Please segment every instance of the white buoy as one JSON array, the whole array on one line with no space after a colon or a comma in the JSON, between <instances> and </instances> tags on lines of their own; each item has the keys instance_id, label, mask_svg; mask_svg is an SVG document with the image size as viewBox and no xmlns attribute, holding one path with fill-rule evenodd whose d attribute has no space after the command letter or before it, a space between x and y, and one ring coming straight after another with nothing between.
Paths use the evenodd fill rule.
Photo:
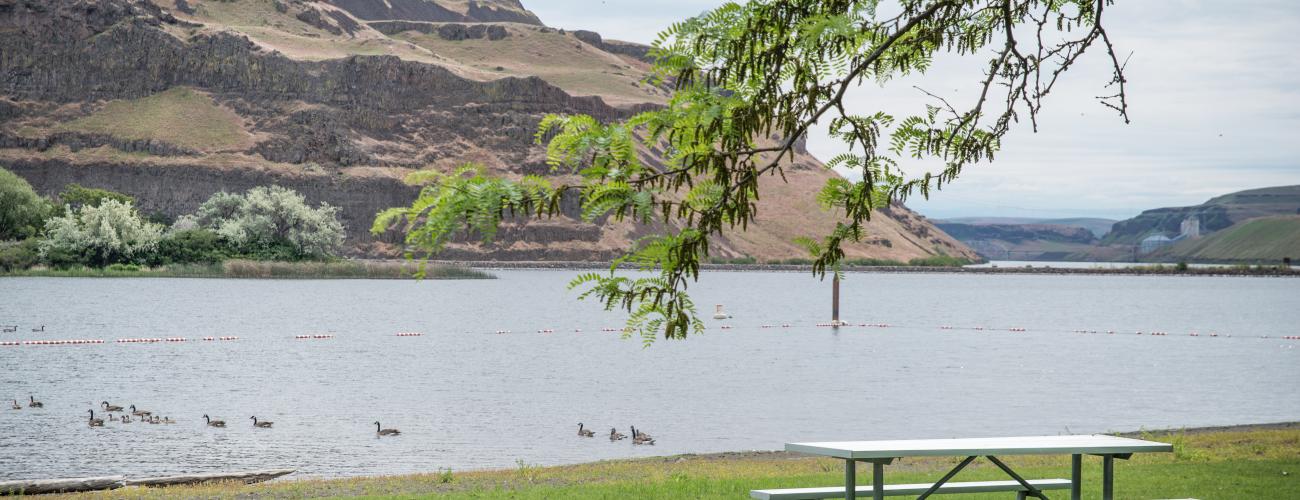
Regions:
<instances>
[{"instance_id":1,"label":"white buoy","mask_svg":"<svg viewBox=\"0 0 1300 500\"><path fill-rule=\"evenodd\" d=\"M726 319L730 319L731 317L730 315L723 311L723 304L715 304L715 312L713 315L713 319L721 320Z\"/></svg>"}]
</instances>

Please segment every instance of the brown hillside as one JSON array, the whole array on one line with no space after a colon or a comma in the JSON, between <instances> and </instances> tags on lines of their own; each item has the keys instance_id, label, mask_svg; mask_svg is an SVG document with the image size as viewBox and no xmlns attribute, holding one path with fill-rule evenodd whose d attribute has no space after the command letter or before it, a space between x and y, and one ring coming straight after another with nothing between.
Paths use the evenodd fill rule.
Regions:
<instances>
[{"instance_id":1,"label":"brown hillside","mask_svg":"<svg viewBox=\"0 0 1300 500\"><path fill-rule=\"evenodd\" d=\"M0 163L29 180L41 193L55 193L70 181L136 195L143 210L174 216L190 212L214 192L243 190L261 184L281 184L340 207L354 249L368 255L393 254L399 248L366 233L374 214L385 207L408 204L416 192L398 180L415 168L449 168L473 160L502 175L551 174L532 139L538 120L547 113L583 113L611 121L665 101L666 91L645 85L644 47L606 40L591 32L564 32L546 27L515 0L1 0L0 15ZM835 223L815 205L813 195L833 172L802 150L787 170L788 184L774 178L763 188L758 225L720 240L713 253L726 257L788 258L804 256L792 238L825 234ZM505 229L496 245L458 244L446 257L481 259L607 260L647 229L601 221L590 225L569 216ZM899 205L878 213L870 228L870 240L847 250L851 256L904 260L941 253L972 257L973 253L906 208Z\"/></svg>"}]
</instances>

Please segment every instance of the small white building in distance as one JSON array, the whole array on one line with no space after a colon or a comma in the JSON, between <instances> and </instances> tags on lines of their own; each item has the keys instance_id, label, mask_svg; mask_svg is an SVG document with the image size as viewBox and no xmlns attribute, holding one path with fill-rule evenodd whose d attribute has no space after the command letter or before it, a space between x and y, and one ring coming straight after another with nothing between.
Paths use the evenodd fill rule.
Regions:
<instances>
[{"instance_id":1,"label":"small white building in distance","mask_svg":"<svg viewBox=\"0 0 1300 500\"><path fill-rule=\"evenodd\" d=\"M1181 224L1181 233L1177 239L1193 239L1201 237L1200 226L1200 222L1198 217L1192 216L1184 220Z\"/></svg>"}]
</instances>

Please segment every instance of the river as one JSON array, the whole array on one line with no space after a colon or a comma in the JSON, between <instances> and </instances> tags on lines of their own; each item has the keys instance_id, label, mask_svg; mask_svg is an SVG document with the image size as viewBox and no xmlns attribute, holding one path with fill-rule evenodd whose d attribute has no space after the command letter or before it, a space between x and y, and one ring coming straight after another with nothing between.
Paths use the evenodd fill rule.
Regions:
<instances>
[{"instance_id":1,"label":"river","mask_svg":"<svg viewBox=\"0 0 1300 500\"><path fill-rule=\"evenodd\" d=\"M1300 420L1300 341L1280 338L1300 334L1300 280L1281 278L853 273L843 282L843 316L855 325L837 329L815 326L829 319L829 284L795 272L707 272L691 291L706 317L718 303L734 316L685 341L659 341L650 347L601 329L621 327L621 316L576 298L565 286L577 271L505 270L497 280L423 281L0 278L0 324L21 326L17 333L0 333L0 341L105 340L104 344L0 346L0 399L37 397L44 409L0 407L0 480L110 474L140 475L289 467L310 478L541 465L692 452L779 449L788 441L1059 434ZM87 426L87 411L106 401L170 416L176 424L108 423L102 429ZM658 438L655 447L607 440L611 426L626 434L633 424ZM398 437L376 438L374 421L402 430ZM118 343L117 339L186 338L184 342ZM225 429L204 426L203 414L228 421ZM595 439L576 436L579 421L596 431ZM276 422L271 429L253 429L252 416Z\"/></svg>"}]
</instances>

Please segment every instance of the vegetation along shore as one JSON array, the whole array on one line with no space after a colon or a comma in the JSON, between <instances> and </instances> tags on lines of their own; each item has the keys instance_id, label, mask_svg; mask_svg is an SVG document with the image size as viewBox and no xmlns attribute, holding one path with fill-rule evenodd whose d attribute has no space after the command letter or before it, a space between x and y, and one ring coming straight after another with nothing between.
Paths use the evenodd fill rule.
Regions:
<instances>
[{"instance_id":1,"label":"vegetation along shore","mask_svg":"<svg viewBox=\"0 0 1300 500\"><path fill-rule=\"evenodd\" d=\"M961 273L970 274L1131 275L1300 277L1300 271L1291 267L1276 265L1191 266L1184 264L1153 264L1128 267L1089 267L1085 268L1053 266L1050 261L1031 267L1018 266L998 267L967 267L971 262L966 261L950 264L935 264L928 260L905 263L882 263L848 262L841 267L842 272L903 273ZM480 269L572 269L576 270L607 269L611 266L609 262L563 261L435 261L430 265L457 265ZM710 271L749 271L812 272L812 264L793 259L785 261L769 263L745 262L718 262L701 264L700 269ZM633 265L623 265L623 269L635 269Z\"/></svg>"},{"instance_id":2,"label":"vegetation along shore","mask_svg":"<svg viewBox=\"0 0 1300 500\"><path fill-rule=\"evenodd\" d=\"M734 499L747 497L750 489L833 485L843 481L842 464L837 460L803 456L782 452L738 452L605 461L575 465L543 467L522 463L512 469L485 471L436 471L427 474L322 480L284 480L261 484L223 483L149 489L132 487L65 498L304 498L327 497L411 498L586 498ZM1264 499L1293 499L1300 486L1300 422L1200 429L1131 432L1124 435L1173 443L1173 454L1139 454L1115 469L1118 489L1133 498ZM891 482L926 482L940 476L956 463L956 457L907 459L888 468ZM1069 477L1069 456L1024 456L1005 459L1016 470L1033 477ZM989 463L976 462L960 474L959 480L1003 480L1002 473ZM1084 460L1084 497L1099 496L1100 460ZM1004 498L1005 494L965 495L972 500Z\"/></svg>"},{"instance_id":3,"label":"vegetation along shore","mask_svg":"<svg viewBox=\"0 0 1300 500\"><path fill-rule=\"evenodd\" d=\"M126 264L116 264L101 268L86 267L54 268L38 267L5 272L0 270L0 276L122 278L226 278L249 279L414 279L419 270L419 264L401 261L361 261L357 260L289 262L285 261L260 261L239 259L213 263L170 264L151 267ZM491 273L456 264L429 264L424 267L423 279L495 279Z\"/></svg>"}]
</instances>

